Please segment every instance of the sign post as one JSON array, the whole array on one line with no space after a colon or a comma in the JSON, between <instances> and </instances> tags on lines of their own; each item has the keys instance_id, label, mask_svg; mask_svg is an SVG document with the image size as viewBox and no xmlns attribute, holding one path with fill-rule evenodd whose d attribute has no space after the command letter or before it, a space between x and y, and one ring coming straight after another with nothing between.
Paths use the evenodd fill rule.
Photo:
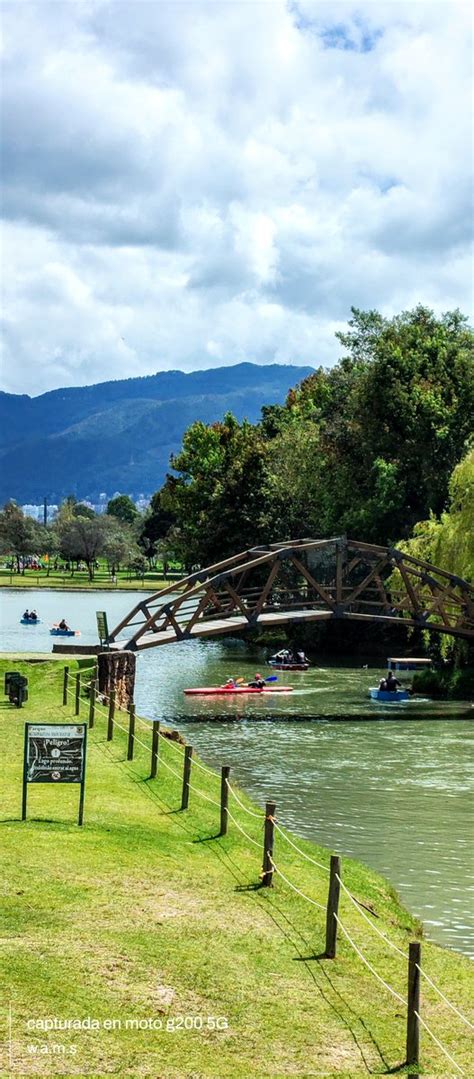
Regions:
<instances>
[{"instance_id":1,"label":"sign post","mask_svg":"<svg viewBox=\"0 0 474 1079\"><path fill-rule=\"evenodd\" d=\"M107 615L105 611L97 611L96 615L98 634L101 648L104 646L109 647L109 639L108 630Z\"/></svg>"},{"instance_id":2,"label":"sign post","mask_svg":"<svg viewBox=\"0 0 474 1079\"><path fill-rule=\"evenodd\" d=\"M22 807L22 820L26 820L27 806L27 791L29 783L49 783L56 784L71 783L80 784L80 795L78 817L78 825L82 825L83 821L87 728L87 724L57 724L53 725L25 723Z\"/></svg>"}]
</instances>

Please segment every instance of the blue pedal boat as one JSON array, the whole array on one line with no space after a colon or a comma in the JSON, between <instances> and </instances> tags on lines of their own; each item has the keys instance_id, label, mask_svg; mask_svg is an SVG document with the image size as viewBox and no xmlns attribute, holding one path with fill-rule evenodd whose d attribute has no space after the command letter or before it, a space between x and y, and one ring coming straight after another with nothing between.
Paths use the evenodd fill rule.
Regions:
<instances>
[{"instance_id":1,"label":"blue pedal boat","mask_svg":"<svg viewBox=\"0 0 474 1079\"><path fill-rule=\"evenodd\" d=\"M372 700L381 701L385 703L393 703L406 701L410 700L410 695L407 690L401 689L394 691L381 690L375 687L369 689L369 695Z\"/></svg>"}]
</instances>

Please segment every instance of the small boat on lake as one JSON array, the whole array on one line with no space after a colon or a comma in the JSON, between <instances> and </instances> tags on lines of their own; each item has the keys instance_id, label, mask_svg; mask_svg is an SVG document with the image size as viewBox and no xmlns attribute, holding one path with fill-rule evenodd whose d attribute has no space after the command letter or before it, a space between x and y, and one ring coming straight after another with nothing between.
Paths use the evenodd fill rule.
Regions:
<instances>
[{"instance_id":1,"label":"small boat on lake","mask_svg":"<svg viewBox=\"0 0 474 1079\"><path fill-rule=\"evenodd\" d=\"M54 626L54 627L50 629L50 635L59 636L71 637L72 636L80 635L80 631L76 631L71 629L62 629L58 626Z\"/></svg>"},{"instance_id":2,"label":"small boat on lake","mask_svg":"<svg viewBox=\"0 0 474 1079\"><path fill-rule=\"evenodd\" d=\"M369 695L372 700L381 701L385 703L396 703L410 700L410 695L408 691L404 689L398 689L394 691L384 690L375 687L369 688Z\"/></svg>"},{"instance_id":3,"label":"small boat on lake","mask_svg":"<svg viewBox=\"0 0 474 1079\"><path fill-rule=\"evenodd\" d=\"M207 687L184 689L184 695L233 695L254 694L287 693L293 691L293 687L277 686L254 687L246 686L235 686L231 687L221 686L216 686L212 687Z\"/></svg>"},{"instance_id":4,"label":"small boat on lake","mask_svg":"<svg viewBox=\"0 0 474 1079\"><path fill-rule=\"evenodd\" d=\"M41 623L41 619L37 618L36 619L30 618L26 618L22 617L20 620L20 624L25 625L37 625Z\"/></svg>"},{"instance_id":5,"label":"small boat on lake","mask_svg":"<svg viewBox=\"0 0 474 1079\"><path fill-rule=\"evenodd\" d=\"M284 671L304 671L308 670L310 665L308 662L304 663L286 663L269 660L268 662L272 669Z\"/></svg>"},{"instance_id":6,"label":"small boat on lake","mask_svg":"<svg viewBox=\"0 0 474 1079\"><path fill-rule=\"evenodd\" d=\"M387 660L387 670L400 674L405 677L407 673L419 672L426 669L430 669L432 665L431 659L426 657L421 658L413 657L389 657Z\"/></svg>"},{"instance_id":7,"label":"small boat on lake","mask_svg":"<svg viewBox=\"0 0 474 1079\"><path fill-rule=\"evenodd\" d=\"M310 665L308 660L303 650L290 651L289 649L283 649L269 658L268 665L277 670L290 671L304 671L308 669Z\"/></svg>"}]
</instances>

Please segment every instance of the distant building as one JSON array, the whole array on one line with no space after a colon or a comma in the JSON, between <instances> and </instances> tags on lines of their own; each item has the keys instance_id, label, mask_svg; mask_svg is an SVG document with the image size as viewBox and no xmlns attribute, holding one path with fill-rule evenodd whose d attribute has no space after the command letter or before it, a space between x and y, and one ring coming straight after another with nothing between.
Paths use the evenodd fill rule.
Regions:
<instances>
[{"instance_id":1,"label":"distant building","mask_svg":"<svg viewBox=\"0 0 474 1079\"><path fill-rule=\"evenodd\" d=\"M40 505L30 504L25 504L21 507L25 515L42 522L44 518L44 506L42 502ZM48 522L54 519L58 510L58 505L54 504L48 504L47 509L47 518Z\"/></svg>"},{"instance_id":2,"label":"distant building","mask_svg":"<svg viewBox=\"0 0 474 1079\"><path fill-rule=\"evenodd\" d=\"M93 502L87 498L78 498L77 501L91 509L96 513L100 515L106 513L109 497L106 492L100 493L98 502ZM25 515L30 517L38 521L43 522L44 516L44 506L42 502L40 505L32 504L26 504L21 507ZM140 493L134 503L139 512L144 512L148 507L150 503L150 497ZM47 518L48 522L52 522L57 515L59 507L57 504L47 504ZM124 492L117 492L111 497L116 497Z\"/></svg>"}]
</instances>

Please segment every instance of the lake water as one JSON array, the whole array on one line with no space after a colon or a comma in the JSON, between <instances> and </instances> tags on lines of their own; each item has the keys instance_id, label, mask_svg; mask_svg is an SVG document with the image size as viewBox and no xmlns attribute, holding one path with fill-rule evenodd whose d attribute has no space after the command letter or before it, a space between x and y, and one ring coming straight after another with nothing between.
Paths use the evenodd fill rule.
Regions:
<instances>
[{"instance_id":1,"label":"lake water","mask_svg":"<svg viewBox=\"0 0 474 1079\"><path fill-rule=\"evenodd\" d=\"M265 669L266 650L251 650L241 641L224 639L220 641L190 641L151 650L138 656L136 698L138 713L150 718L159 718L180 729L210 765L230 764L233 778L261 804L272 798L277 802L279 819L300 835L314 839L335 851L361 859L385 875L396 887L406 906L424 921L426 935L474 957L474 765L473 760L474 710L469 702L412 703L380 706L368 700L368 686L376 684L383 671L373 664L363 670L361 660L334 665L324 662L305 673L278 674L279 683L294 686L292 694L241 698L192 698L182 695L185 687L221 683L230 675L248 678ZM51 651L49 625L64 616L72 627L81 630L80 644L97 641L95 610L106 609L111 627L144 593L64 593L3 590L1 594L0 648L4 651ZM24 606L35 607L44 621L37 628L18 624Z\"/></svg>"}]
</instances>

